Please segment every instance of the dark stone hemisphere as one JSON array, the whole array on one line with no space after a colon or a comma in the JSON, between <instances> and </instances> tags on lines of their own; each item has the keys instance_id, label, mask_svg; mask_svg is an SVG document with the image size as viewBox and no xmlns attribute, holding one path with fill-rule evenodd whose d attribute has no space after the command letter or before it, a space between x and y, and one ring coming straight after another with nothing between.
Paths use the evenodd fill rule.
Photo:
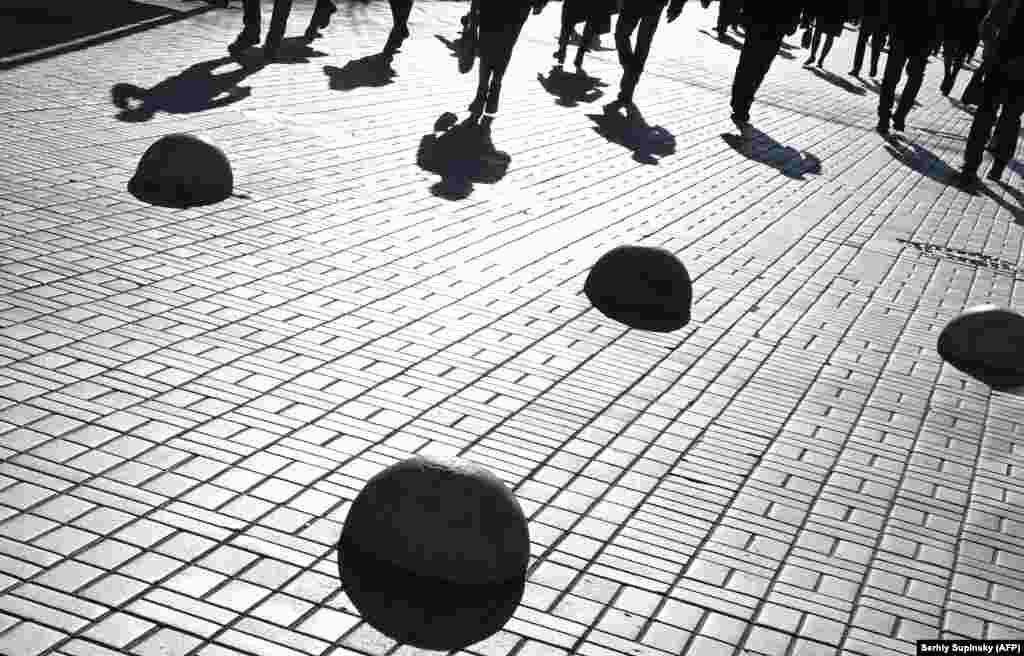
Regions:
<instances>
[{"instance_id":1,"label":"dark stone hemisphere","mask_svg":"<svg viewBox=\"0 0 1024 656\"><path fill-rule=\"evenodd\" d=\"M941 357L955 367L988 384L995 386L1013 386L1024 385L1024 317L1015 312L992 305L981 305L969 309L948 323L938 337L937 350Z\"/></svg>"},{"instance_id":2,"label":"dark stone hemisphere","mask_svg":"<svg viewBox=\"0 0 1024 656\"><path fill-rule=\"evenodd\" d=\"M141 158L136 171L128 185L128 190L138 199L154 205L179 208L216 203L229 197L233 190L233 173L228 159L220 149L189 134L172 134L161 138L148 148Z\"/></svg>"},{"instance_id":3,"label":"dark stone hemisphere","mask_svg":"<svg viewBox=\"0 0 1024 656\"><path fill-rule=\"evenodd\" d=\"M686 268L676 256L664 249L638 246L620 246L603 255L593 266L586 281L584 290L591 303L606 316L634 328L662 332L674 331L689 323L692 300L692 284Z\"/></svg>"}]
</instances>

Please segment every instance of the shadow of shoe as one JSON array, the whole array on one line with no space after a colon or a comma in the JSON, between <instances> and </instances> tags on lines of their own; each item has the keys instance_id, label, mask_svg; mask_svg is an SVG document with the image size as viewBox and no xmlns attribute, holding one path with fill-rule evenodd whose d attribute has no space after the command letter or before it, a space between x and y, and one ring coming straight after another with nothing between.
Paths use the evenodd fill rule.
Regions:
<instances>
[{"instance_id":1,"label":"shadow of shoe","mask_svg":"<svg viewBox=\"0 0 1024 656\"><path fill-rule=\"evenodd\" d=\"M608 141L632 151L635 162L656 166L659 162L658 156L662 157L674 154L676 150L676 141L674 136L663 127L649 125L635 104L614 101L605 106L603 114L588 114L587 116L597 124L592 129Z\"/></svg>"},{"instance_id":2,"label":"shadow of shoe","mask_svg":"<svg viewBox=\"0 0 1024 656\"><path fill-rule=\"evenodd\" d=\"M357 59L351 60L343 67L324 66L323 71L329 78L329 85L332 90L347 91L362 87L380 87L393 83L397 74L391 64L392 58L381 53L377 53Z\"/></svg>"},{"instance_id":3,"label":"shadow of shoe","mask_svg":"<svg viewBox=\"0 0 1024 656\"><path fill-rule=\"evenodd\" d=\"M164 80L149 89L126 83L115 84L111 90L112 102L120 111L115 118L127 122L139 122L149 120L158 112L181 114L199 112L232 104L251 95L251 87L238 86L241 81L265 67L266 63L260 58L227 56L194 64L178 74ZM239 68L222 73L213 73L216 69L230 64L240 64Z\"/></svg>"},{"instance_id":4,"label":"shadow of shoe","mask_svg":"<svg viewBox=\"0 0 1024 656\"><path fill-rule=\"evenodd\" d=\"M751 127L749 141L735 134L721 134L721 138L734 150L748 159L772 167L787 177L797 180L805 180L805 174L820 175L822 171L820 159L813 155L779 143L763 132Z\"/></svg>"},{"instance_id":5,"label":"shadow of shoe","mask_svg":"<svg viewBox=\"0 0 1024 656\"><path fill-rule=\"evenodd\" d=\"M843 90L856 95L866 95L867 91L865 87L853 83L841 76L831 72L817 68L806 68L819 78Z\"/></svg>"},{"instance_id":6,"label":"shadow of shoe","mask_svg":"<svg viewBox=\"0 0 1024 656\"><path fill-rule=\"evenodd\" d=\"M506 175L511 158L507 153L497 150L492 143L490 135L492 121L488 116L481 119L475 114L460 123L456 123L456 116L446 111L434 124L434 134L425 135L421 140L417 155L417 163L422 169L441 176L441 181L431 186L433 195L450 200L459 200L467 197L472 193L475 183L496 183Z\"/></svg>"},{"instance_id":7,"label":"shadow of shoe","mask_svg":"<svg viewBox=\"0 0 1024 656\"><path fill-rule=\"evenodd\" d=\"M605 93L600 89L609 85L595 77L567 73L559 66L555 65L551 68L546 78L538 72L537 77L538 81L548 93L557 98L557 103L564 107L575 107L582 103L591 103L601 98Z\"/></svg>"}]
</instances>

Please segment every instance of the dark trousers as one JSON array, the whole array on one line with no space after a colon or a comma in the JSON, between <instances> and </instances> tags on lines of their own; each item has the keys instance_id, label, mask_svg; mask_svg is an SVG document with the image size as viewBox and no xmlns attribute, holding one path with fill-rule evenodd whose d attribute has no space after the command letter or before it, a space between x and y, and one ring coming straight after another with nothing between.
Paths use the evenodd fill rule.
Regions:
<instances>
[{"instance_id":1,"label":"dark trousers","mask_svg":"<svg viewBox=\"0 0 1024 656\"><path fill-rule=\"evenodd\" d=\"M891 42L880 92L878 114L881 119L888 120L893 113L892 109L895 102L896 88L900 81L905 66L907 74L907 80L894 115L905 119L913 105L923 82L925 69L932 44L926 41L911 42L893 35Z\"/></svg>"},{"instance_id":2,"label":"dark trousers","mask_svg":"<svg viewBox=\"0 0 1024 656\"><path fill-rule=\"evenodd\" d=\"M733 119L742 122L749 122L749 113L756 94L780 49L784 36L779 27L772 25L765 26L751 23L748 27L736 70L732 88L732 101Z\"/></svg>"},{"instance_id":3,"label":"dark trousers","mask_svg":"<svg viewBox=\"0 0 1024 656\"><path fill-rule=\"evenodd\" d=\"M637 85L649 55L654 35L659 25L665 2L651 3L647 7L639 6L635 3L624 5L617 20L615 34L616 47L623 74L620 86L620 100L631 102ZM631 44L632 34L637 31L635 47Z\"/></svg>"},{"instance_id":4,"label":"dark trousers","mask_svg":"<svg viewBox=\"0 0 1024 656\"><path fill-rule=\"evenodd\" d=\"M742 0L720 0L719 10L716 31L723 33L731 26L739 23L741 18ZM763 0L754 0L757 1L765 1Z\"/></svg>"},{"instance_id":5,"label":"dark trousers","mask_svg":"<svg viewBox=\"0 0 1024 656\"><path fill-rule=\"evenodd\" d=\"M995 125L996 131L994 142L994 160L1003 167L1013 158L1021 125L1021 116L1024 111L1024 83L1011 81L1000 70L994 70L986 76L981 101L975 114L967 142L964 158L964 169L975 174L982 161L983 152ZM996 115L1001 104L1002 110L996 125Z\"/></svg>"},{"instance_id":6,"label":"dark trousers","mask_svg":"<svg viewBox=\"0 0 1024 656\"><path fill-rule=\"evenodd\" d=\"M886 39L886 34L884 30L880 29L870 32L862 28L859 33L855 51L853 66L853 70L859 73L862 67L869 39L871 43L871 49L870 70L872 73L876 72L880 55Z\"/></svg>"},{"instance_id":7,"label":"dark trousers","mask_svg":"<svg viewBox=\"0 0 1024 656\"><path fill-rule=\"evenodd\" d=\"M274 6L266 41L273 43L280 43L284 36L293 2L293 0L274 0ZM248 31L254 32L258 35L261 31L261 17L260 0L243 0L243 18L244 28ZM322 13L333 5L332 0L317 0L314 15Z\"/></svg>"}]
</instances>

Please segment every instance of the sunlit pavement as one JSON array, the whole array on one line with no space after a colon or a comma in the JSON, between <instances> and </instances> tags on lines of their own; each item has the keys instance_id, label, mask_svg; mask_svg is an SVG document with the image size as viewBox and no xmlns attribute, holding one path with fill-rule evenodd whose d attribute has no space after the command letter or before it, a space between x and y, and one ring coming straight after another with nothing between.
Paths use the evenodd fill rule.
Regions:
<instances>
[{"instance_id":1,"label":"sunlit pavement","mask_svg":"<svg viewBox=\"0 0 1024 656\"><path fill-rule=\"evenodd\" d=\"M287 42L285 62L263 66L256 48L247 58L255 71L240 77L224 49L242 26L239 4L0 73L0 653L9 656L414 654L363 623L340 587L334 548L350 502L370 475L412 453L465 456L492 469L512 487L529 516L533 556L523 603L502 631L468 651L484 656L913 654L918 638L1024 636L1024 400L982 385L944 363L934 350L939 329L966 307L988 302L1021 309L1021 164L974 196L951 186L971 116L938 93L941 67L934 59L906 134L890 145L873 132L878 84L848 77L855 32L847 32L826 62L834 77L802 69L805 50L777 60L753 109L753 148L734 147L727 96L738 51L707 34L716 15L691 1L676 24L662 24L636 100L646 121L675 135L675 153L642 157L596 132L603 106L617 93L618 62L611 49L590 55L584 68L599 80L575 107L546 91L560 5L529 19L507 75L492 141L512 158L505 178L473 184L462 201L436 196L439 176L417 166L417 149L445 110L465 116L477 75L460 75L444 39L456 38L464 3L420 1L390 82L356 62L381 48L391 24L386 2L359 17L340 12L311 50ZM678 254L694 279L693 321L675 334L630 331L591 308L581 289L589 267L605 251L624 242L661 246ZM144 205L124 190L142 153L158 136L187 131L219 144L235 167L235 198L186 211ZM120 117L109 91L117 83L164 90L148 111ZM249 89L218 103L207 91L220 74ZM301 36L312 6L297 2L288 34ZM166 82L197 63L200 73Z\"/></svg>"}]
</instances>

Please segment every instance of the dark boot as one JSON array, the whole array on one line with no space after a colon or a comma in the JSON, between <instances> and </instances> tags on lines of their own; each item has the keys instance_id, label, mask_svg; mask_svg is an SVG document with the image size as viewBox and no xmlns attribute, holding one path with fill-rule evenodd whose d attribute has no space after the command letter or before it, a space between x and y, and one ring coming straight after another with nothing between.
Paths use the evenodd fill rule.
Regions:
<instances>
[{"instance_id":1,"label":"dark boot","mask_svg":"<svg viewBox=\"0 0 1024 656\"><path fill-rule=\"evenodd\" d=\"M1007 163L996 160L992 164L986 177L990 180L995 181L1000 181L1005 170L1006 164Z\"/></svg>"}]
</instances>

